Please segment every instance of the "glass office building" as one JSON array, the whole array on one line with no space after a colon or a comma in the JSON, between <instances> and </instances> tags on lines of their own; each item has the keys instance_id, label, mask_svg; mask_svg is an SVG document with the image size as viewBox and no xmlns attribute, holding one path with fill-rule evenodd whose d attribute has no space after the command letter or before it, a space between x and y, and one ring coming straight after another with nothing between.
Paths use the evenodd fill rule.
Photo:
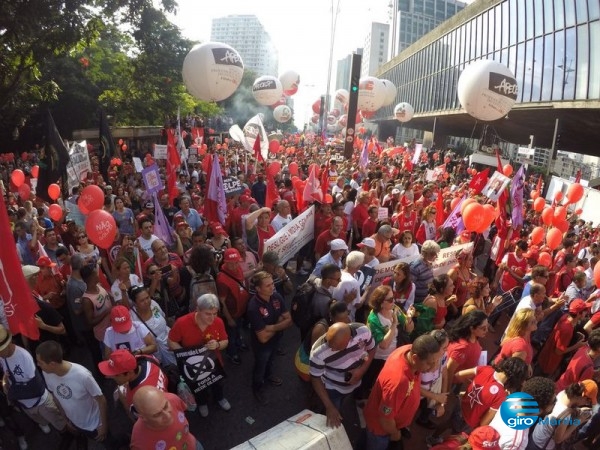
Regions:
<instances>
[{"instance_id":1,"label":"glass office building","mask_svg":"<svg viewBox=\"0 0 600 450\"><path fill-rule=\"evenodd\" d=\"M478 0L422 38L380 69L378 76L390 80L398 87L397 102L406 101L414 107L416 115L440 112L459 112L460 106L457 95L457 83L462 70L471 62L481 59L491 59L506 65L514 74L519 86L518 103L538 104L542 106L550 102L575 102L600 99L600 1L594 0ZM390 118L393 114L393 105L380 110L378 118Z\"/></svg>"}]
</instances>

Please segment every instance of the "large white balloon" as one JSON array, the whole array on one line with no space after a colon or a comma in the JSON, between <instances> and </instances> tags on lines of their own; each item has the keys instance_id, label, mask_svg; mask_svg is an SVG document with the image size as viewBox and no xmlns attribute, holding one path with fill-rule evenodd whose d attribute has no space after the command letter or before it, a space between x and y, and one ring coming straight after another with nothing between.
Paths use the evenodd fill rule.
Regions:
<instances>
[{"instance_id":1,"label":"large white balloon","mask_svg":"<svg viewBox=\"0 0 600 450\"><path fill-rule=\"evenodd\" d=\"M243 62L238 52L227 44L215 42L209 42L194 46L186 56L183 63L182 74L184 83L189 92L196 98L203 101L221 101L231 96L241 83L244 70Z\"/></svg>"},{"instance_id":2,"label":"large white balloon","mask_svg":"<svg viewBox=\"0 0 600 450\"><path fill-rule=\"evenodd\" d=\"M277 77L266 75L267 76L262 76L256 79L252 87L253 96L258 103L265 106L268 106L280 101L283 91L282 85Z\"/></svg>"},{"instance_id":3,"label":"large white balloon","mask_svg":"<svg viewBox=\"0 0 600 450\"><path fill-rule=\"evenodd\" d=\"M338 122L341 126L345 127L347 125L347 121L348 117L347 114L344 114L339 117Z\"/></svg>"},{"instance_id":4,"label":"large white balloon","mask_svg":"<svg viewBox=\"0 0 600 450\"><path fill-rule=\"evenodd\" d=\"M412 106L405 102L403 102L396 105L394 109L394 115L397 120L401 122L407 122L412 119L414 114L414 110Z\"/></svg>"},{"instance_id":5,"label":"large white balloon","mask_svg":"<svg viewBox=\"0 0 600 450\"><path fill-rule=\"evenodd\" d=\"M284 123L288 121L289 121L292 116L292 112L291 108L286 105L279 105L274 109L273 114L274 118L277 122Z\"/></svg>"},{"instance_id":6,"label":"large white balloon","mask_svg":"<svg viewBox=\"0 0 600 450\"><path fill-rule=\"evenodd\" d=\"M395 101L397 92L396 86L390 81L385 79L381 79L381 81L384 85L385 89L385 97L383 106L387 106L391 104Z\"/></svg>"},{"instance_id":7,"label":"large white balloon","mask_svg":"<svg viewBox=\"0 0 600 450\"><path fill-rule=\"evenodd\" d=\"M511 71L504 65L491 60L481 60L467 66L460 75L457 88L458 99L467 113L479 120L486 121L493 121L504 117L511 109L516 101L518 94L518 86L515 78Z\"/></svg>"},{"instance_id":8,"label":"large white balloon","mask_svg":"<svg viewBox=\"0 0 600 450\"><path fill-rule=\"evenodd\" d=\"M341 105L347 105L349 101L349 92L345 89L338 89L335 93L335 102L339 103Z\"/></svg>"},{"instance_id":9,"label":"large white balloon","mask_svg":"<svg viewBox=\"0 0 600 450\"><path fill-rule=\"evenodd\" d=\"M361 79L359 83L358 104L358 109L362 111L374 112L382 107L385 99L385 88L383 83L378 78L369 76Z\"/></svg>"},{"instance_id":10,"label":"large white balloon","mask_svg":"<svg viewBox=\"0 0 600 450\"><path fill-rule=\"evenodd\" d=\"M294 95L297 92L300 81L300 77L298 73L292 70L289 70L280 75L279 79L281 82L285 95L290 96Z\"/></svg>"},{"instance_id":11,"label":"large white balloon","mask_svg":"<svg viewBox=\"0 0 600 450\"><path fill-rule=\"evenodd\" d=\"M333 125L337 123L337 118L333 115L328 115L326 119L328 124L329 125Z\"/></svg>"}]
</instances>

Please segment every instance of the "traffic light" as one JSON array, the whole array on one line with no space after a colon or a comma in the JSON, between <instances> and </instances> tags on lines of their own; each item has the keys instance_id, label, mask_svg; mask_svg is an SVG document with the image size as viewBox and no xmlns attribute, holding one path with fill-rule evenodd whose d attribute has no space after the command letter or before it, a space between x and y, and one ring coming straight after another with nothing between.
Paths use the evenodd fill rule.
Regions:
<instances>
[{"instance_id":1,"label":"traffic light","mask_svg":"<svg viewBox=\"0 0 600 450\"><path fill-rule=\"evenodd\" d=\"M350 92L353 93L358 93L359 87L360 76L353 76L351 77L350 88Z\"/></svg>"},{"instance_id":2,"label":"traffic light","mask_svg":"<svg viewBox=\"0 0 600 450\"><path fill-rule=\"evenodd\" d=\"M354 144L357 107L359 88L361 63L362 59L361 54L352 54L352 61L350 79L350 85L349 100L347 116L346 134L344 154L345 158L349 160L352 158Z\"/></svg>"}]
</instances>

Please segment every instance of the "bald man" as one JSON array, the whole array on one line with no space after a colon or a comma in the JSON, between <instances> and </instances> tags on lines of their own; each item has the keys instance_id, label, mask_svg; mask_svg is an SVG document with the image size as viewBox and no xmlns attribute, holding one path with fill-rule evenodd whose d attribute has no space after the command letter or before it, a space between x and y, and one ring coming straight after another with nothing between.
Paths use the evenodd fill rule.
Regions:
<instances>
[{"instance_id":1,"label":"bald man","mask_svg":"<svg viewBox=\"0 0 600 450\"><path fill-rule=\"evenodd\" d=\"M370 331L366 325L359 323L335 323L328 329L327 333L315 342L310 353L310 368L311 382L315 391L325 406L328 426L335 427L340 426L342 418L339 411L346 396L360 386L362 378L374 357L376 347Z\"/></svg>"},{"instance_id":2,"label":"bald man","mask_svg":"<svg viewBox=\"0 0 600 450\"><path fill-rule=\"evenodd\" d=\"M133 427L130 450L143 450L159 448L172 449L203 450L203 446L189 431L189 425L185 416L186 404L177 396L170 393L165 393L152 386L143 386L133 396L133 405L138 414L138 419Z\"/></svg>"}]
</instances>

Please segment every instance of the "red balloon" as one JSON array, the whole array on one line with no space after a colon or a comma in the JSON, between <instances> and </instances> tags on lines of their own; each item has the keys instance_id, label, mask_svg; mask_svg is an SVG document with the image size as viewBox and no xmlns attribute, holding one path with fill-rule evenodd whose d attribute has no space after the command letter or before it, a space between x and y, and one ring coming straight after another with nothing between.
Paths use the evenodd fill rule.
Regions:
<instances>
[{"instance_id":1,"label":"red balloon","mask_svg":"<svg viewBox=\"0 0 600 450\"><path fill-rule=\"evenodd\" d=\"M559 229L562 233L566 233L569 229L569 222L565 220L561 220L557 221L555 217L555 219L553 223L555 227Z\"/></svg>"},{"instance_id":2,"label":"red balloon","mask_svg":"<svg viewBox=\"0 0 600 450\"><path fill-rule=\"evenodd\" d=\"M553 220L553 224L566 220L567 214L567 208L563 206L559 206L555 208Z\"/></svg>"},{"instance_id":3,"label":"red balloon","mask_svg":"<svg viewBox=\"0 0 600 450\"><path fill-rule=\"evenodd\" d=\"M57 204L53 204L49 206L48 214L51 219L57 222L62 218L63 212L61 207Z\"/></svg>"},{"instance_id":4,"label":"red balloon","mask_svg":"<svg viewBox=\"0 0 600 450\"><path fill-rule=\"evenodd\" d=\"M38 165L34 165L31 170L31 176L34 178L38 178L39 172L39 167Z\"/></svg>"},{"instance_id":5,"label":"red balloon","mask_svg":"<svg viewBox=\"0 0 600 450\"><path fill-rule=\"evenodd\" d=\"M544 198L538 196L538 197L534 200L533 207L536 212L541 212L543 211L546 204Z\"/></svg>"},{"instance_id":6,"label":"red balloon","mask_svg":"<svg viewBox=\"0 0 600 450\"><path fill-rule=\"evenodd\" d=\"M554 216L554 208L550 207L546 207L542 212L541 216L542 218L543 223L547 226L553 225L552 224Z\"/></svg>"},{"instance_id":7,"label":"red balloon","mask_svg":"<svg viewBox=\"0 0 600 450\"><path fill-rule=\"evenodd\" d=\"M332 204L333 202L333 198L330 194L326 194L325 197L325 203L328 204Z\"/></svg>"},{"instance_id":8,"label":"red balloon","mask_svg":"<svg viewBox=\"0 0 600 450\"><path fill-rule=\"evenodd\" d=\"M530 198L535 201L538 197L539 199L540 193L536 190L532 190L530 193Z\"/></svg>"},{"instance_id":9,"label":"red balloon","mask_svg":"<svg viewBox=\"0 0 600 450\"><path fill-rule=\"evenodd\" d=\"M451 206L450 204L451 210L454 210L460 201L460 199L459 197L455 197L451 202Z\"/></svg>"},{"instance_id":10,"label":"red balloon","mask_svg":"<svg viewBox=\"0 0 600 450\"><path fill-rule=\"evenodd\" d=\"M473 203L476 203L476 200L473 198L467 198L461 205L461 215L465 216L464 215L464 213L467 206Z\"/></svg>"},{"instance_id":11,"label":"red balloon","mask_svg":"<svg viewBox=\"0 0 600 450\"><path fill-rule=\"evenodd\" d=\"M570 185L567 191L566 196L570 203L576 203L583 197L585 190L584 192L584 187L579 183L575 183L571 185Z\"/></svg>"},{"instance_id":12,"label":"red balloon","mask_svg":"<svg viewBox=\"0 0 600 450\"><path fill-rule=\"evenodd\" d=\"M546 252L541 252L539 255L538 262L539 264L544 266L546 267L550 267L552 262L552 259L550 254ZM599 265L595 266L598 267L598 266Z\"/></svg>"},{"instance_id":13,"label":"red balloon","mask_svg":"<svg viewBox=\"0 0 600 450\"><path fill-rule=\"evenodd\" d=\"M538 226L533 229L530 235L531 242L534 246L542 242L544 238L544 230L543 228Z\"/></svg>"},{"instance_id":14,"label":"red balloon","mask_svg":"<svg viewBox=\"0 0 600 450\"><path fill-rule=\"evenodd\" d=\"M24 184L25 180L25 175L23 171L19 169L15 169L11 174L11 180L13 184L17 187L19 187Z\"/></svg>"},{"instance_id":15,"label":"red balloon","mask_svg":"<svg viewBox=\"0 0 600 450\"><path fill-rule=\"evenodd\" d=\"M83 211L91 212L102 208L104 204L104 193L100 187L96 185L89 185L82 190L79 198L78 203L79 208Z\"/></svg>"},{"instance_id":16,"label":"red balloon","mask_svg":"<svg viewBox=\"0 0 600 450\"><path fill-rule=\"evenodd\" d=\"M485 211L482 205L476 202L470 204L465 208L462 216L466 231L478 231L484 225L485 221Z\"/></svg>"},{"instance_id":17,"label":"red balloon","mask_svg":"<svg viewBox=\"0 0 600 450\"><path fill-rule=\"evenodd\" d=\"M18 189L18 193L20 198L24 201L29 200L31 195L31 189L29 185L27 184L22 184Z\"/></svg>"},{"instance_id":18,"label":"red balloon","mask_svg":"<svg viewBox=\"0 0 600 450\"><path fill-rule=\"evenodd\" d=\"M48 189L48 193L49 197L53 200L57 200L60 196L60 186L54 183L49 185Z\"/></svg>"},{"instance_id":19,"label":"red balloon","mask_svg":"<svg viewBox=\"0 0 600 450\"><path fill-rule=\"evenodd\" d=\"M279 141L275 140L273 140L269 142L269 151L272 153L278 153L281 149Z\"/></svg>"},{"instance_id":20,"label":"red balloon","mask_svg":"<svg viewBox=\"0 0 600 450\"><path fill-rule=\"evenodd\" d=\"M484 221L485 227L481 232L485 231L490 224L492 223L495 218L496 212L496 210L493 205L489 204L485 204L484 206L483 204L484 212Z\"/></svg>"},{"instance_id":21,"label":"red balloon","mask_svg":"<svg viewBox=\"0 0 600 450\"><path fill-rule=\"evenodd\" d=\"M575 210L575 214L577 215L581 215L583 211L581 208L579 208Z\"/></svg>"},{"instance_id":22,"label":"red balloon","mask_svg":"<svg viewBox=\"0 0 600 450\"><path fill-rule=\"evenodd\" d=\"M274 161L268 164L267 171L270 175L274 177L275 175L281 171L281 163L278 161Z\"/></svg>"},{"instance_id":23,"label":"red balloon","mask_svg":"<svg viewBox=\"0 0 600 450\"><path fill-rule=\"evenodd\" d=\"M552 250L556 249L561 243L562 241L562 235L563 233L557 228L553 228L549 230L548 231L546 235L546 243L548 247Z\"/></svg>"},{"instance_id":24,"label":"red balloon","mask_svg":"<svg viewBox=\"0 0 600 450\"><path fill-rule=\"evenodd\" d=\"M312 106L312 109L315 114L320 114L321 106L321 101L320 99L316 101L315 101Z\"/></svg>"},{"instance_id":25,"label":"red balloon","mask_svg":"<svg viewBox=\"0 0 600 450\"><path fill-rule=\"evenodd\" d=\"M291 175L298 175L298 166L297 162L293 162L289 164L288 168Z\"/></svg>"},{"instance_id":26,"label":"red balloon","mask_svg":"<svg viewBox=\"0 0 600 450\"><path fill-rule=\"evenodd\" d=\"M554 201L558 203L558 202L562 201L563 197L564 197L562 192L561 191L557 191L554 196Z\"/></svg>"},{"instance_id":27,"label":"red balloon","mask_svg":"<svg viewBox=\"0 0 600 450\"><path fill-rule=\"evenodd\" d=\"M508 164L506 164L503 168L503 174L508 177L510 177L511 176L513 172L513 168L512 165Z\"/></svg>"},{"instance_id":28,"label":"red balloon","mask_svg":"<svg viewBox=\"0 0 600 450\"><path fill-rule=\"evenodd\" d=\"M99 209L94 211L91 211L87 218L85 226L86 232L90 240L99 247L107 250L113 243L117 233L117 229L115 220L111 214L104 210Z\"/></svg>"}]
</instances>

